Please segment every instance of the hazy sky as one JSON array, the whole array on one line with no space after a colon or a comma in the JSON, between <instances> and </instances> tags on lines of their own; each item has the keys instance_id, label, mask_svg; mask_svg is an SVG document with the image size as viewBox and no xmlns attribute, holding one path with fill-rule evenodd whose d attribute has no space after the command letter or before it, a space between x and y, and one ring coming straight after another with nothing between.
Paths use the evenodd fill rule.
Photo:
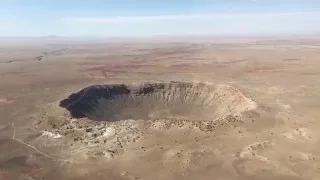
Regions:
<instances>
[{"instance_id":1,"label":"hazy sky","mask_svg":"<svg viewBox=\"0 0 320 180\"><path fill-rule=\"evenodd\" d=\"M48 35L71 36L142 36L165 35L282 35L309 34L320 34L320 0L0 0L0 36L44 36Z\"/></svg>"}]
</instances>

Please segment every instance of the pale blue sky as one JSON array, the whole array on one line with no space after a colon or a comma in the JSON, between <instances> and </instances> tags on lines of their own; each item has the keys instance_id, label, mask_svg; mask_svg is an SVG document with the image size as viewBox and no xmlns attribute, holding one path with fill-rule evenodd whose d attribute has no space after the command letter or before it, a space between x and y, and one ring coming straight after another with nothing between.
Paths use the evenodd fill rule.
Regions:
<instances>
[{"instance_id":1,"label":"pale blue sky","mask_svg":"<svg viewBox=\"0 0 320 180\"><path fill-rule=\"evenodd\" d=\"M0 36L44 36L48 35L69 36L102 36L106 37L115 36L143 36L166 35L289 35L320 34L320 0L156 0L47 0L0 0Z\"/></svg>"}]
</instances>

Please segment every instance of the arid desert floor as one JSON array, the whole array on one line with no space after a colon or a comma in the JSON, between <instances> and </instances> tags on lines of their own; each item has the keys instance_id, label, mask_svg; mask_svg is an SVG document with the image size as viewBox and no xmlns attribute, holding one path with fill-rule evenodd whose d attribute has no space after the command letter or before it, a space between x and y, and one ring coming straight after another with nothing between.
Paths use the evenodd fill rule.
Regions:
<instances>
[{"instance_id":1,"label":"arid desert floor","mask_svg":"<svg viewBox=\"0 0 320 180\"><path fill-rule=\"evenodd\" d=\"M0 180L53 180L60 179L83 180L89 179L118 180L195 180L316 180L320 179L320 38L282 39L246 39L226 41L208 38L199 40L150 40L138 41L130 40L112 41L39 39L35 40L26 39L17 41L0 39Z\"/></svg>"}]
</instances>

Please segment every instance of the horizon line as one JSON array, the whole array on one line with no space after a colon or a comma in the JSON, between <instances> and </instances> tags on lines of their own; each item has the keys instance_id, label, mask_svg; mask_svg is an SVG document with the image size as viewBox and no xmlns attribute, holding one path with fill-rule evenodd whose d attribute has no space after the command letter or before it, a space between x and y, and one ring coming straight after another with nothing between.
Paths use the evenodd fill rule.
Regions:
<instances>
[{"instance_id":1,"label":"horizon line","mask_svg":"<svg viewBox=\"0 0 320 180\"><path fill-rule=\"evenodd\" d=\"M298 12L273 12L241 13L233 13L199 14L187 14L165 15L148 15L142 16L144 15L138 16L103 16L81 17L66 17L62 19L68 22L85 23L117 23L138 22L143 22L166 21L175 21L188 20L211 19L232 19L251 18L255 19L261 17L261 18L266 17L281 17L290 16L313 15L320 15L320 12L316 12L312 11L313 12L296 11Z\"/></svg>"}]
</instances>

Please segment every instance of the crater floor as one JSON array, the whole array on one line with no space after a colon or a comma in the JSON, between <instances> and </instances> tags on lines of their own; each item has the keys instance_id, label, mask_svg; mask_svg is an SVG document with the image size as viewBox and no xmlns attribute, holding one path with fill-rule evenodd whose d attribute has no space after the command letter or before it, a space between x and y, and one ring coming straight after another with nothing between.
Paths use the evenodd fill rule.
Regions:
<instances>
[{"instance_id":1,"label":"crater floor","mask_svg":"<svg viewBox=\"0 0 320 180\"><path fill-rule=\"evenodd\" d=\"M113 121L131 119L143 119L147 120L166 119L195 120L213 120L225 117L225 116L239 114L244 111L253 109L257 106L253 101L247 98L238 90L230 86L224 85L216 85L205 83L181 82L169 82L167 83L146 83L139 85L127 85L123 84L103 85L98 85L87 87L76 93L74 93L60 102L60 106L67 109L73 118L81 118L86 117L92 120L101 121Z\"/></svg>"}]
</instances>

